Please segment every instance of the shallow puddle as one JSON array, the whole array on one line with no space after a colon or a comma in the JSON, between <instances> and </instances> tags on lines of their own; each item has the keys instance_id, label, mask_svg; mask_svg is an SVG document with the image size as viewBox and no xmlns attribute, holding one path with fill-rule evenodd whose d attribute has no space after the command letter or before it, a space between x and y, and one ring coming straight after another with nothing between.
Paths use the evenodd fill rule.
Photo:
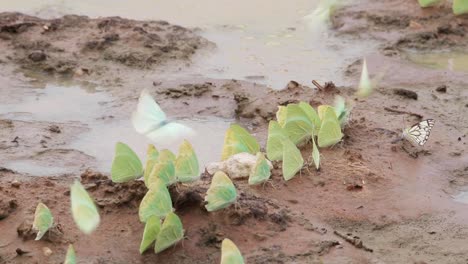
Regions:
<instances>
[{"instance_id":1,"label":"shallow puddle","mask_svg":"<svg viewBox=\"0 0 468 264\"><path fill-rule=\"evenodd\" d=\"M17 120L28 121L70 122L73 121L87 123L102 115L101 111L103 110L100 104L110 99L108 96L100 92L87 90L74 86L67 87L52 85L48 85L41 89L23 89L24 93L22 100L11 104L0 104L0 116Z\"/></svg>"},{"instance_id":2,"label":"shallow puddle","mask_svg":"<svg viewBox=\"0 0 468 264\"><path fill-rule=\"evenodd\" d=\"M219 1L215 0L197 1L184 0L175 2L167 0L148 1L144 0L128 1L119 0L115 1L106 0L98 1L88 0L82 1L60 0L48 0L37 2L22 0L15 1L1 0L0 11L18 11L46 18L55 17L70 13L86 15L92 17L120 15L127 18L164 20L190 28L201 28L200 34L217 44L216 50L198 52L189 68L178 65L164 67L165 73L154 75L163 80L187 78L198 76L219 79L232 79L249 80L268 85L276 89L283 89L291 79L310 86L313 78L321 82L332 81L336 84L344 84L343 70L348 65L366 55L377 47L377 42L348 39L345 37L337 38L326 31L326 25L314 23L304 18L315 9L319 0L276 1L274 5L269 0L249 1ZM253 81L250 76L262 76Z\"/></svg>"},{"instance_id":3,"label":"shallow puddle","mask_svg":"<svg viewBox=\"0 0 468 264\"><path fill-rule=\"evenodd\" d=\"M468 53L456 52L438 52L434 53L407 53L407 58L414 63L421 65L428 68L439 69L453 71L464 72L468 72Z\"/></svg>"},{"instance_id":4,"label":"shallow puddle","mask_svg":"<svg viewBox=\"0 0 468 264\"><path fill-rule=\"evenodd\" d=\"M147 146L151 141L144 136L137 133L133 128L129 114L125 116L113 116L109 118L102 118L112 116L107 114L113 111L108 108L113 99L109 94L103 92L86 90L79 87L65 87L49 85L42 89L29 89L23 97L23 101L13 104L0 104L0 117L26 121L40 121L66 123L81 126L86 126L89 130L79 135L63 148L79 150L88 155L92 156L96 159L95 164L86 164L86 166L109 173L114 153L115 144L119 141L126 143L144 160ZM191 141L198 156L202 168L208 162L218 161L220 158L225 132L232 120L212 118L203 120L180 120L179 122L191 127L196 131L196 135ZM76 166L55 167L49 162L25 159L11 162L3 166L21 172L39 176L61 174L76 171ZM159 144L155 146L159 149L167 148L176 153L179 146ZM137 106L135 100L133 108Z\"/></svg>"},{"instance_id":5,"label":"shallow puddle","mask_svg":"<svg viewBox=\"0 0 468 264\"><path fill-rule=\"evenodd\" d=\"M18 161L13 161L1 165L3 166L17 172L25 173L36 176L54 176L61 175L72 172L72 169L64 167L60 167L52 166L49 164L39 164L33 160L16 160Z\"/></svg>"},{"instance_id":6,"label":"shallow puddle","mask_svg":"<svg viewBox=\"0 0 468 264\"><path fill-rule=\"evenodd\" d=\"M460 193L454 196L453 195L453 200L460 203L468 204L468 191L463 191L465 192L460 192Z\"/></svg>"}]
</instances>

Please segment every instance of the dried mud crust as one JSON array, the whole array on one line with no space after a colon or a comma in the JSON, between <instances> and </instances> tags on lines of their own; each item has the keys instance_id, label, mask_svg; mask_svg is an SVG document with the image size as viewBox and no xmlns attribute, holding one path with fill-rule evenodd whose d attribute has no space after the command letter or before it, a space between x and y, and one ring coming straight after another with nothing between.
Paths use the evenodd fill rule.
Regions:
<instances>
[{"instance_id":1,"label":"dried mud crust","mask_svg":"<svg viewBox=\"0 0 468 264\"><path fill-rule=\"evenodd\" d=\"M468 45L468 16L457 16L453 15L451 7L448 3L435 7L423 9L419 7L417 1L393 0L387 1L368 1L364 4L351 4L338 10L333 17L333 24L336 31L340 34L349 34L359 36L373 37L388 42L381 47L382 52L388 56L398 55L400 50L405 49L426 50L428 51L450 49L465 50Z\"/></svg>"},{"instance_id":2,"label":"dried mud crust","mask_svg":"<svg viewBox=\"0 0 468 264\"><path fill-rule=\"evenodd\" d=\"M167 62L177 60L189 62L192 55L198 50L212 43L195 34L191 30L163 21L138 21L114 17L91 19L85 16L68 15L57 19L47 20L18 13L0 13L0 60L17 64L23 69L65 76L78 75L91 75L95 77L105 74L116 67L124 66L140 69L149 69Z\"/></svg>"}]
</instances>

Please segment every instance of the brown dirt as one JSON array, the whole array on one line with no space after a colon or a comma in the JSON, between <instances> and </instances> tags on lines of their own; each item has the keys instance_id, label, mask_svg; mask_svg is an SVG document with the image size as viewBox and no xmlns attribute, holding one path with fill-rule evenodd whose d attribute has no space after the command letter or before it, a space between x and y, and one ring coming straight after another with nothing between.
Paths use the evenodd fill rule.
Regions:
<instances>
[{"instance_id":1,"label":"brown dirt","mask_svg":"<svg viewBox=\"0 0 468 264\"><path fill-rule=\"evenodd\" d=\"M314 106L333 103L334 93L340 93L354 105L344 142L330 149L323 149L321 170L317 172L312 167L304 168L299 176L288 182L282 181L281 170L276 163L270 184L252 188L242 181L235 181L240 196L236 205L220 212L210 213L203 209L203 197L211 176L205 174L196 184L170 189L176 211L182 218L186 240L158 255L148 252L141 256L138 251L143 226L138 219L138 204L146 190L141 181L114 185L106 172L100 173L84 169L93 158L77 150L63 148L64 143L80 136L88 128L76 123L29 122L6 118L0 120L0 161L11 161L27 158L73 168L74 173L58 177L35 177L0 168L0 263L62 263L68 243L73 243L82 263L218 263L220 243L225 236L235 241L249 263L465 263L467 259L468 216L466 205L453 202L451 196L467 186L466 138L468 121L462 113L467 109L468 96L466 74L426 69L408 63L400 53L400 49L465 48L468 19L452 17L447 8L422 10L412 1L388 0L357 4L338 11L334 18L337 34L348 34L361 38L378 38L383 47L367 58L373 73L386 69L386 75L375 92L366 100L356 98L352 87L340 87L322 92L303 84L291 85L282 92L244 81L198 79L168 82L140 77L150 68L162 67L174 61L183 66L197 49L212 45L189 30L162 22L144 22L115 18L89 19L85 17L69 16L55 20L44 20L19 14L0 14L1 79L6 85L0 92L0 102L16 102L26 89L21 87L31 81L13 70L22 68L28 74L50 73L71 77L77 82L93 80L120 99L109 108L109 116L131 111L142 87L157 95L163 109L176 116L195 115L234 118L247 127L264 143L268 121L274 118L277 106L298 101L310 102ZM76 177L80 179L99 205L102 223L91 236L80 234L69 213L69 186ZM437 122L423 151L404 142L392 143L404 126L402 120L410 124L422 118L434 118ZM43 201L54 213L56 225L40 242L32 240L31 222L37 201ZM359 78L359 61L348 67L347 75L352 83ZM335 231L365 245L371 252L348 242ZM311 145L302 146L303 157L310 160ZM442 84L448 88L444 94L435 90ZM49 257L43 254L44 246L53 251ZM30 253L18 255L22 250Z\"/></svg>"}]
</instances>

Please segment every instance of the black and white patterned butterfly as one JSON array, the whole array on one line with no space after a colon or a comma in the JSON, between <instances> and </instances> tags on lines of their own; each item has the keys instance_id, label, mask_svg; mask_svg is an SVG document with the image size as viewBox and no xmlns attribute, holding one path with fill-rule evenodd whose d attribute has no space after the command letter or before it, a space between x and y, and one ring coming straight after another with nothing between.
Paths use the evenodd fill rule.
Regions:
<instances>
[{"instance_id":1,"label":"black and white patterned butterfly","mask_svg":"<svg viewBox=\"0 0 468 264\"><path fill-rule=\"evenodd\" d=\"M429 137L431 130L435 123L436 122L432 119L428 119L420 122L410 127L403 130L403 134L402 136L413 144L416 145L423 146L427 141Z\"/></svg>"}]
</instances>

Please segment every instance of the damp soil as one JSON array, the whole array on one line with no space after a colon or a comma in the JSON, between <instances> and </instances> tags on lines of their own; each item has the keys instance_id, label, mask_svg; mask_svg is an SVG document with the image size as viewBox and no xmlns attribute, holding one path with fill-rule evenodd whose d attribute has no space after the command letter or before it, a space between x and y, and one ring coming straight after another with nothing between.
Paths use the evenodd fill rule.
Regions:
<instances>
[{"instance_id":1,"label":"damp soil","mask_svg":"<svg viewBox=\"0 0 468 264\"><path fill-rule=\"evenodd\" d=\"M195 31L161 21L136 21L115 17L92 19L78 15L47 20L16 13L0 13L0 60L0 104L19 103L31 88L48 82L71 83L93 90L97 87L113 95L112 101L106 103L106 113L93 121L104 122L108 119L122 119L133 110L142 88L147 88L169 115L176 117L213 117L234 120L247 128L265 145L268 122L274 118L278 106L305 100L315 107L321 104L333 104L335 94L345 97L354 106L343 142L331 148L321 150L321 170L316 172L313 166L306 167L293 179L287 182L282 179L280 164L274 164L272 179L263 186L251 187L243 180L233 181L240 193L236 205L215 213L207 213L203 206L203 197L212 176L205 173L195 184L178 186L170 190L176 211L181 217L185 231L184 241L158 255L148 252L140 256L138 249L144 226L138 220L138 204L147 190L141 180L118 185L110 181L109 172L89 169L95 158L69 145L90 129L80 121L18 119L18 114L0 114L0 263L62 263L68 244L73 243L81 263L218 263L220 258L220 243L226 236L235 241L249 263L465 263L468 258L468 221L467 205L453 200L454 195L468 190L467 163L468 118L463 114L468 108L468 82L462 73L440 69L429 69L406 60L404 53L408 48L418 52L436 49L465 50L467 45L468 17L452 17L447 5L423 11L412 1L394 0L389 1L367 1L340 8L334 16L333 34L381 41L380 48L365 54L372 77L382 75L378 87L368 99L359 99L354 94L362 60L347 65L345 75L350 84L337 87L329 83L323 91L308 83L291 82L279 91L248 81L197 78L168 81L151 74L170 65L189 67L193 54L217 45L197 35ZM69 186L78 178L95 199L103 221L92 235L82 235L70 216ZM405 126L426 118L437 120L428 143L422 148L415 148L405 142L393 143ZM35 241L31 225L35 207L38 201L45 203L55 216L55 225L41 241ZM19 173L6 165L24 160L68 169L66 174ZM312 146L308 143L300 148L306 161L311 161Z\"/></svg>"}]
</instances>

